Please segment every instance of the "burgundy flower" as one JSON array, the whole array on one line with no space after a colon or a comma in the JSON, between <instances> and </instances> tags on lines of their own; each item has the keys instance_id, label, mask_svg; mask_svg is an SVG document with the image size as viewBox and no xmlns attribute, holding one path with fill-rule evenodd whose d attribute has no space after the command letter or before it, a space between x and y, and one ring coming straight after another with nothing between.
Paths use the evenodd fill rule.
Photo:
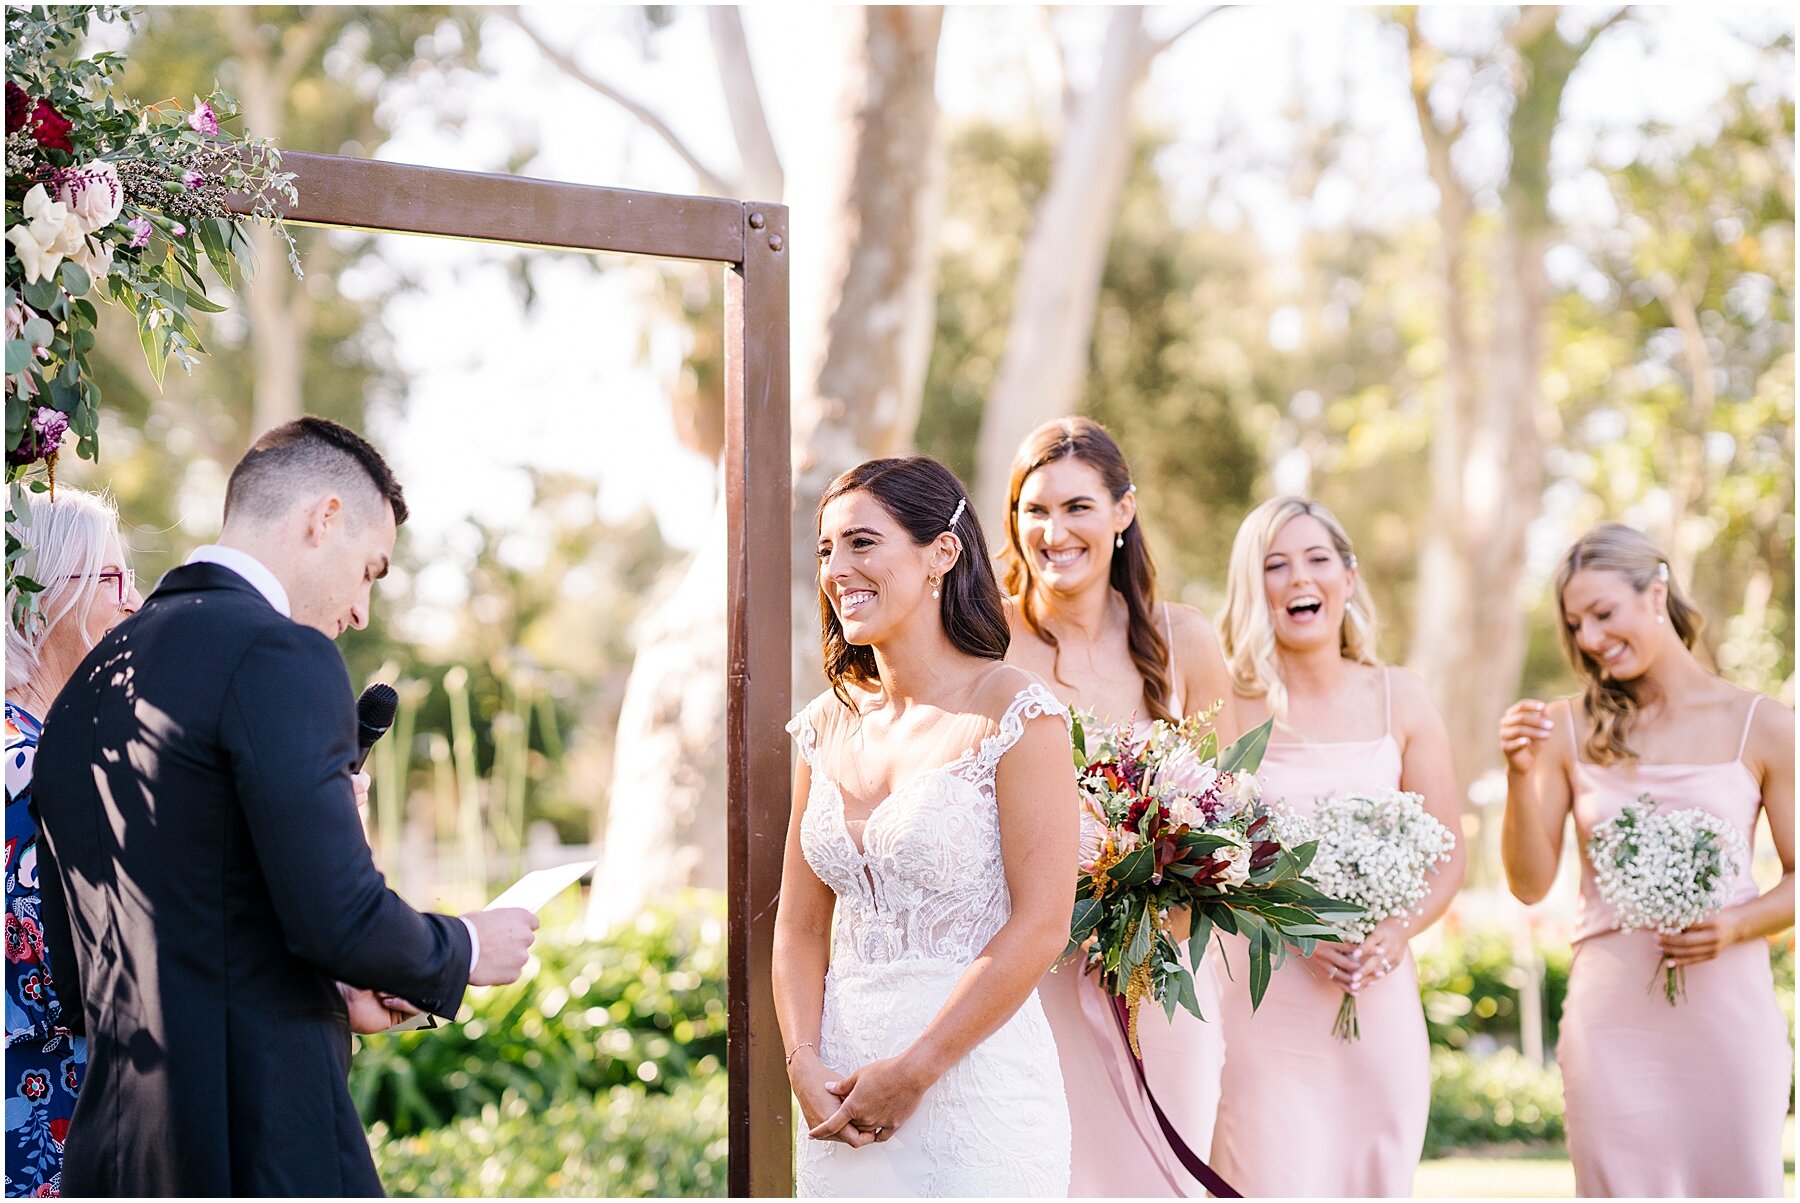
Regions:
<instances>
[{"instance_id":1,"label":"burgundy flower","mask_svg":"<svg viewBox=\"0 0 1800 1203\"><path fill-rule=\"evenodd\" d=\"M63 1083L66 1090L72 1095L79 1093L80 1079L80 1064L72 1057L63 1062L62 1071Z\"/></svg>"},{"instance_id":2,"label":"burgundy flower","mask_svg":"<svg viewBox=\"0 0 1800 1203\"><path fill-rule=\"evenodd\" d=\"M50 1082L47 1075L39 1071L28 1071L21 1076L19 1084L19 1094L30 1102L38 1102L48 1097L50 1090Z\"/></svg>"},{"instance_id":3,"label":"burgundy flower","mask_svg":"<svg viewBox=\"0 0 1800 1203\"><path fill-rule=\"evenodd\" d=\"M26 974L20 981L20 991L24 998L32 1002L41 1002L44 997L44 985L42 977L38 972L33 971Z\"/></svg>"},{"instance_id":4,"label":"burgundy flower","mask_svg":"<svg viewBox=\"0 0 1800 1203\"><path fill-rule=\"evenodd\" d=\"M29 118L34 139L40 146L72 154L73 150L70 134L72 123L57 112L48 100L39 99L31 112Z\"/></svg>"},{"instance_id":5,"label":"burgundy flower","mask_svg":"<svg viewBox=\"0 0 1800 1203\"><path fill-rule=\"evenodd\" d=\"M28 96L18 84L8 81L6 85L6 121L5 130L9 135L23 128L26 122L30 104Z\"/></svg>"},{"instance_id":6,"label":"burgundy flower","mask_svg":"<svg viewBox=\"0 0 1800 1203\"><path fill-rule=\"evenodd\" d=\"M64 1117L57 1117L50 1121L49 1128L51 1137L56 1146L61 1149L66 1143L66 1138L70 1120Z\"/></svg>"}]
</instances>

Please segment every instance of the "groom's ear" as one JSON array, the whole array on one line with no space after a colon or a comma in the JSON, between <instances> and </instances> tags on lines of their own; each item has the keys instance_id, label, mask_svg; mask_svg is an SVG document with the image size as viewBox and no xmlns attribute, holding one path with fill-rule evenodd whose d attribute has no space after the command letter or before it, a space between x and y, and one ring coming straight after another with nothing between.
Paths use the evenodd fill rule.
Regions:
<instances>
[{"instance_id":1,"label":"groom's ear","mask_svg":"<svg viewBox=\"0 0 1800 1203\"><path fill-rule=\"evenodd\" d=\"M346 523L347 517L342 499L336 492L324 492L302 509L301 521L306 543L310 546L317 546Z\"/></svg>"}]
</instances>

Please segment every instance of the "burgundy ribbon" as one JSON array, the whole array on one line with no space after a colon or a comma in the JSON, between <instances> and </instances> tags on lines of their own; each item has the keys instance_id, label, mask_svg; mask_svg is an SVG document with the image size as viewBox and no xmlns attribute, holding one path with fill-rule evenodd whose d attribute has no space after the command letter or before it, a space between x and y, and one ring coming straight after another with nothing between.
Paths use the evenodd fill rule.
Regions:
<instances>
[{"instance_id":1,"label":"burgundy ribbon","mask_svg":"<svg viewBox=\"0 0 1800 1203\"><path fill-rule=\"evenodd\" d=\"M1129 1008L1124 997L1109 994L1108 999L1129 1059L1157 1121L1175 1156L1185 1169L1216 1198L1242 1198L1241 1194L1200 1158L1184 1141L1157 1101L1147 1079L1141 1058L1132 1050L1129 1032Z\"/></svg>"}]
</instances>

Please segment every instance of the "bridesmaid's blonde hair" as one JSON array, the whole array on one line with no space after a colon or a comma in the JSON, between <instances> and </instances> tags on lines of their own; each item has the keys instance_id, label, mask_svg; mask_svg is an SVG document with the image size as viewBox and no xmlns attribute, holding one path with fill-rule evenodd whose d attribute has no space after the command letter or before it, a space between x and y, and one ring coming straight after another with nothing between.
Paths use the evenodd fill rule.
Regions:
<instances>
[{"instance_id":1,"label":"bridesmaid's blonde hair","mask_svg":"<svg viewBox=\"0 0 1800 1203\"><path fill-rule=\"evenodd\" d=\"M1667 585L1666 603L1669 621L1685 646L1694 647L1704 621L1670 571L1665 555L1646 535L1624 524L1608 523L1593 528L1579 538L1564 555L1554 580L1561 643L1566 657L1583 682L1582 706L1589 733L1582 748L1589 760L1600 765L1635 762L1636 754L1629 745L1629 731L1639 706L1632 682L1609 678L1578 645L1564 606L1564 592L1576 573L1587 570L1618 572L1640 595L1658 578Z\"/></svg>"},{"instance_id":2,"label":"bridesmaid's blonde hair","mask_svg":"<svg viewBox=\"0 0 1800 1203\"><path fill-rule=\"evenodd\" d=\"M1279 719L1286 716L1286 691L1281 677L1272 617L1263 583L1264 563L1273 540L1288 522L1299 516L1311 516L1324 527L1345 568L1355 568L1356 560L1350 539L1338 519L1319 502L1291 495L1274 497L1258 506L1243 520L1235 536L1229 563L1225 604L1218 623L1219 636L1235 690L1248 697L1266 697L1270 713ZM1340 631L1340 653L1346 658L1363 664L1378 665L1375 650L1378 626L1372 596L1359 574L1348 598Z\"/></svg>"}]
</instances>

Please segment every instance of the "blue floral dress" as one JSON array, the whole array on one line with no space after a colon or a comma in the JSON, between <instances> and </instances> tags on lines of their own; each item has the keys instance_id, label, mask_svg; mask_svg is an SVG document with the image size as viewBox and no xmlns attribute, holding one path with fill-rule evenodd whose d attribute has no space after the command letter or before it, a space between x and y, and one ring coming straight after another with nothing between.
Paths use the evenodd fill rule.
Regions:
<instances>
[{"instance_id":1,"label":"blue floral dress","mask_svg":"<svg viewBox=\"0 0 1800 1203\"><path fill-rule=\"evenodd\" d=\"M9 702L5 706L6 843L5 848L6 898L5 932L7 993L4 1074L6 1090L6 1196L53 1196L59 1193L64 1142L85 1066L85 1043L62 1026L61 1008L53 990L43 942L37 869L37 828L28 809L34 757L42 725L34 716Z\"/></svg>"}]
</instances>

